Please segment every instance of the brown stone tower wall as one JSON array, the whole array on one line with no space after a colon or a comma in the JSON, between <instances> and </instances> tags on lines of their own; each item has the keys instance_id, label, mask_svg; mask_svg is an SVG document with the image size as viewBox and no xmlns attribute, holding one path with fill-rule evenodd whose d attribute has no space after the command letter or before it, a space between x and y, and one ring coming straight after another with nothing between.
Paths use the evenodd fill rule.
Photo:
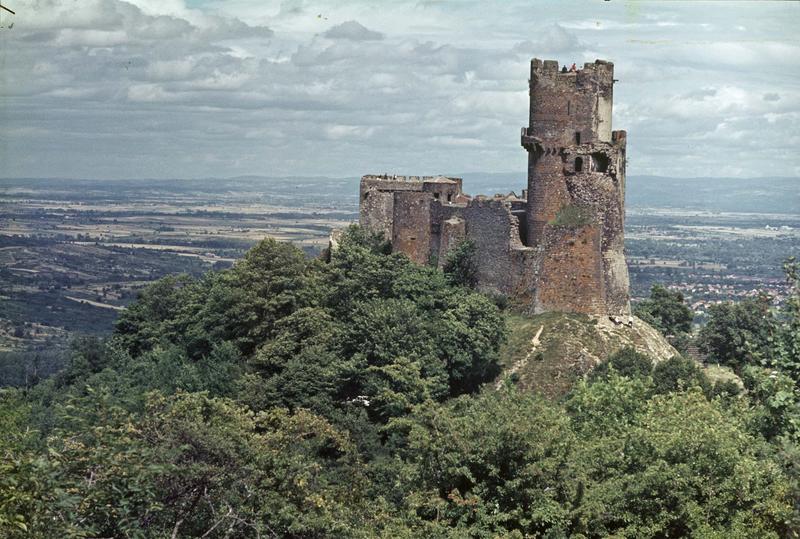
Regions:
<instances>
[{"instance_id":1,"label":"brown stone tower wall","mask_svg":"<svg viewBox=\"0 0 800 539\"><path fill-rule=\"evenodd\" d=\"M599 313L605 312L605 300L604 287L597 284L603 281L603 262L600 254L601 234L600 228L595 224L584 226L574 230L555 227L548 227L544 241L546 254L542 262L536 292L535 305L539 306L535 311L544 311L543 306L558 305L558 310L566 312Z\"/></svg>"},{"instance_id":2,"label":"brown stone tower wall","mask_svg":"<svg viewBox=\"0 0 800 539\"><path fill-rule=\"evenodd\" d=\"M529 153L528 175L527 244L542 250L541 270L533 308L538 312L554 310L594 313L629 314L629 284L623 249L625 171L625 131L611 132L613 92L613 64L599 60L575 72L561 73L557 62L534 59L531 63L529 127L522 129L522 144ZM558 221L565 210L578 210L583 219L568 226Z\"/></svg>"},{"instance_id":3,"label":"brown stone tower wall","mask_svg":"<svg viewBox=\"0 0 800 539\"><path fill-rule=\"evenodd\" d=\"M576 72L561 73L557 62L532 59L529 89L530 96L529 127L523 130L523 144L529 152L528 173L528 238L532 241L541 236L545 224L552 219L560 208L569 203L563 187L563 148L600 141L611 142L611 121L613 90L613 64L599 60L594 63L586 63L583 69Z\"/></svg>"}]
</instances>

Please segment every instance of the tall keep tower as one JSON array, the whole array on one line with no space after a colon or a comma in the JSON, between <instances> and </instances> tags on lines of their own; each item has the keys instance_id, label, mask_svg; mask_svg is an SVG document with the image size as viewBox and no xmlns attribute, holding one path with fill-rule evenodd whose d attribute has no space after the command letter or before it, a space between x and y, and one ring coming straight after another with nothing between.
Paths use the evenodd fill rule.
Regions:
<instances>
[{"instance_id":1,"label":"tall keep tower","mask_svg":"<svg viewBox=\"0 0 800 539\"><path fill-rule=\"evenodd\" d=\"M593 313L626 314L630 313L628 274L623 251L626 132L611 130L613 86L613 63L597 60L574 72L560 72L558 62L533 59L531 63L529 127L522 129L522 145L528 152L528 196L525 220L526 244L540 249L543 253L535 295L534 309L538 311L564 311Z\"/></svg>"}]
</instances>

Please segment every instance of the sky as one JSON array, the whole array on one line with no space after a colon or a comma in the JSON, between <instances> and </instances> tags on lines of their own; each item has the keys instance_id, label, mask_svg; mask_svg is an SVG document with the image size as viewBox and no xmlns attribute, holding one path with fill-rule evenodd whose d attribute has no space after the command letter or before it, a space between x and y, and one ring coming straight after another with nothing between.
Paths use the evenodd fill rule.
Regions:
<instances>
[{"instance_id":1,"label":"sky","mask_svg":"<svg viewBox=\"0 0 800 539\"><path fill-rule=\"evenodd\" d=\"M519 142L520 128L527 122L529 61L534 57L572 64L604 59L615 63L613 128L628 130L628 174L679 177L745 177L800 176L800 32L800 2L697 2L489 0L351 1L169 0L1 0L17 14L0 13L0 177L143 178L197 178L242 176L359 176L366 173L449 174L468 172L518 172L524 180L527 157Z\"/></svg>"}]
</instances>

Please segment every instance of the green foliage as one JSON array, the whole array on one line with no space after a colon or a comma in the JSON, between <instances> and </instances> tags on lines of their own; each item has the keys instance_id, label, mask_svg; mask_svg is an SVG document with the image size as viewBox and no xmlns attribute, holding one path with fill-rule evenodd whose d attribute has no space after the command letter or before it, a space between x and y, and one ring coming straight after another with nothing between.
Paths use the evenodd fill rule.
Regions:
<instances>
[{"instance_id":1,"label":"green foliage","mask_svg":"<svg viewBox=\"0 0 800 539\"><path fill-rule=\"evenodd\" d=\"M415 265L402 255L390 253L382 236L351 226L342 236L327 265L306 260L297 248L266 239L230 270L211 273L198 282L170 279L154 284L120 321L114 343L134 357L125 368L143 386L165 392L205 390L219 396L239 394L244 402L258 410L274 406L305 407L334 418L355 406L366 406L370 417L380 421L409 412L412 406L430 398L438 400L473 390L498 374L497 350L504 336L504 323L495 306L484 297L450 283L440 271ZM155 364L155 374L145 374Z\"/></svg>"},{"instance_id":2,"label":"green foliage","mask_svg":"<svg viewBox=\"0 0 800 539\"><path fill-rule=\"evenodd\" d=\"M651 392L651 384L647 378L636 378L622 377L611 371L605 379L589 383L583 381L579 382L565 403L565 407L572 418L576 430L585 436L607 434L622 432L633 424L646 405L648 396Z\"/></svg>"},{"instance_id":3,"label":"green foliage","mask_svg":"<svg viewBox=\"0 0 800 539\"><path fill-rule=\"evenodd\" d=\"M149 397L145 412L139 419L109 405L106 397L100 391L81 403L73 401L64 411L70 429L50 438L45 455L17 454L5 462L1 485L16 484L15 489L1 488L0 530L5 536L70 537L164 537L172 533L182 537L247 537L270 534L287 537L347 537L367 509L361 495L364 476L349 437L318 417L303 411L292 414L278 408L258 415L231 402L195 394L180 394L167 398L155 393ZM92 404L104 418L101 422L75 414Z\"/></svg>"},{"instance_id":4,"label":"green foliage","mask_svg":"<svg viewBox=\"0 0 800 539\"><path fill-rule=\"evenodd\" d=\"M693 319L693 314L690 308L685 304L683 294L678 291L671 291L661 285L657 284L652 286L649 298L639 303L634 310L634 314L654 326L666 335L677 335L681 333L690 332Z\"/></svg>"},{"instance_id":5,"label":"green foliage","mask_svg":"<svg viewBox=\"0 0 800 539\"><path fill-rule=\"evenodd\" d=\"M408 455L416 470L412 480L421 490L411 496L410 505L421 518L452 527L460 537L491 537L504 531L517 530L532 536L554 529L565 529L569 521L569 505L564 503L577 495L575 485L565 480L563 466L575 441L565 415L539 398L513 391L506 393L487 393L475 398L461 398L444 407L427 406L419 410L410 426Z\"/></svg>"},{"instance_id":6,"label":"green foliage","mask_svg":"<svg viewBox=\"0 0 800 539\"><path fill-rule=\"evenodd\" d=\"M744 369L743 378L746 388L754 400L762 405L756 408L755 420L759 431L768 439L772 439L787 435L796 442L800 439L800 393L791 377L778 371L755 366L749 366Z\"/></svg>"},{"instance_id":7,"label":"green foliage","mask_svg":"<svg viewBox=\"0 0 800 539\"><path fill-rule=\"evenodd\" d=\"M732 380L721 380L714 383L711 392L711 397L726 397L726 398L739 396L742 392L741 386Z\"/></svg>"},{"instance_id":8,"label":"green foliage","mask_svg":"<svg viewBox=\"0 0 800 539\"><path fill-rule=\"evenodd\" d=\"M798 386L800 386L800 265L793 256L784 262L785 275L790 286L790 293L776 322L774 349L772 356L772 364L782 371L790 375Z\"/></svg>"},{"instance_id":9,"label":"green foliage","mask_svg":"<svg viewBox=\"0 0 800 539\"><path fill-rule=\"evenodd\" d=\"M505 337L504 322L495 303L432 267L420 267L390 250L382 237L353 226L325 262L308 260L293 247L266 239L234 267L195 280L178 276L154 283L121 317L116 334L109 341L75 340L65 372L28 390L0 390L0 537L418 538L631 537L796 537L800 517L800 452L797 448L800 407L794 353L798 306L793 298L764 333L770 336L756 354L748 345L731 348L729 362L742 365L761 357L772 368L744 367L745 392L719 384L713 389L697 364L680 356L652 367L650 359L628 348L615 353L559 403L511 388L496 392L488 383L498 374L498 347ZM656 293L649 310L666 326L684 328L676 295ZM721 345L722 335L740 334L753 320L747 307L746 316L720 317L707 342Z\"/></svg>"},{"instance_id":10,"label":"green foliage","mask_svg":"<svg viewBox=\"0 0 800 539\"><path fill-rule=\"evenodd\" d=\"M552 220L548 222L549 225L557 227L573 228L577 228L594 223L594 213L591 208L577 205L567 205L560 209Z\"/></svg>"},{"instance_id":11,"label":"green foliage","mask_svg":"<svg viewBox=\"0 0 800 539\"><path fill-rule=\"evenodd\" d=\"M685 353L689 346L691 340L690 336L694 314L684 300L683 294L678 291L671 291L661 285L657 284L652 286L649 298L641 302L634 307L634 314L663 333L671 344L680 352Z\"/></svg>"},{"instance_id":12,"label":"green foliage","mask_svg":"<svg viewBox=\"0 0 800 539\"><path fill-rule=\"evenodd\" d=\"M653 363L651 359L644 354L637 352L633 347L625 347L615 353L593 370L590 377L593 380L607 377L611 370L621 376L625 376L633 378L649 376L653 368Z\"/></svg>"},{"instance_id":13,"label":"green foliage","mask_svg":"<svg viewBox=\"0 0 800 539\"><path fill-rule=\"evenodd\" d=\"M538 398L514 391L486 393L476 398L462 397L444 406L429 404L419 408L411 418L393 422L392 427L407 434L404 456L412 467L404 479L416 487L406 499L407 525L419 537L778 537L789 532L786 523L792 514L789 484L776 462L763 459L768 452L764 442L746 432L740 420L696 390L648 398L648 380L619 377L613 373L604 381L580 385L565 409Z\"/></svg>"},{"instance_id":14,"label":"green foliage","mask_svg":"<svg viewBox=\"0 0 800 539\"><path fill-rule=\"evenodd\" d=\"M175 276L168 276L149 285L140 293L138 299L121 314L117 321L115 334L122 347L135 356L144 351L151 349L159 343L175 338L174 331L170 323L192 295L195 285L195 280L185 274Z\"/></svg>"},{"instance_id":15,"label":"green foliage","mask_svg":"<svg viewBox=\"0 0 800 539\"><path fill-rule=\"evenodd\" d=\"M477 250L475 243L470 240L464 240L459 243L447 253L445 262L443 266L443 271L448 277L451 282L456 285L474 289L477 285L478 281L478 268L476 256Z\"/></svg>"},{"instance_id":16,"label":"green foliage","mask_svg":"<svg viewBox=\"0 0 800 539\"><path fill-rule=\"evenodd\" d=\"M691 359L677 355L665 361L660 362L654 367L652 376L655 393L664 394L693 387L698 387L706 394L710 394L711 390L711 384L709 380L698 363Z\"/></svg>"},{"instance_id":17,"label":"green foliage","mask_svg":"<svg viewBox=\"0 0 800 539\"><path fill-rule=\"evenodd\" d=\"M739 373L745 365L756 364L770 356L770 346L774 329L774 322L770 310L770 301L768 297L762 296L758 298L745 300L738 303L725 303L712 306L709 310L709 318L707 323L701 330L698 337L700 350L709 355L710 359L718 363L732 367Z\"/></svg>"},{"instance_id":18,"label":"green foliage","mask_svg":"<svg viewBox=\"0 0 800 539\"><path fill-rule=\"evenodd\" d=\"M591 536L646 537L778 537L786 517L792 513L786 495L786 485L776 464L762 460L764 444L745 432L740 423L696 391L654 397L622 431L601 432L581 445L573 461L581 463L588 481L582 506L576 511L577 531Z\"/></svg>"}]
</instances>

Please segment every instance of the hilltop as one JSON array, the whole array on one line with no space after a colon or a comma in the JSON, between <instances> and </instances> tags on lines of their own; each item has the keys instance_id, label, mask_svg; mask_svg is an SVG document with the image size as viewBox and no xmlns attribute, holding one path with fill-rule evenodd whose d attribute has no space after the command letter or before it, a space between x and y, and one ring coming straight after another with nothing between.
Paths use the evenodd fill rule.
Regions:
<instances>
[{"instance_id":1,"label":"hilltop","mask_svg":"<svg viewBox=\"0 0 800 539\"><path fill-rule=\"evenodd\" d=\"M499 388L509 379L515 381L519 388L539 392L549 397L558 397L567 393L575 382L604 360L622 348L631 347L648 356L657 363L679 354L656 329L634 316L632 327L615 323L607 317L553 312L536 315L511 314L507 316L508 338L500 351L500 357L504 370L494 385Z\"/></svg>"}]
</instances>

